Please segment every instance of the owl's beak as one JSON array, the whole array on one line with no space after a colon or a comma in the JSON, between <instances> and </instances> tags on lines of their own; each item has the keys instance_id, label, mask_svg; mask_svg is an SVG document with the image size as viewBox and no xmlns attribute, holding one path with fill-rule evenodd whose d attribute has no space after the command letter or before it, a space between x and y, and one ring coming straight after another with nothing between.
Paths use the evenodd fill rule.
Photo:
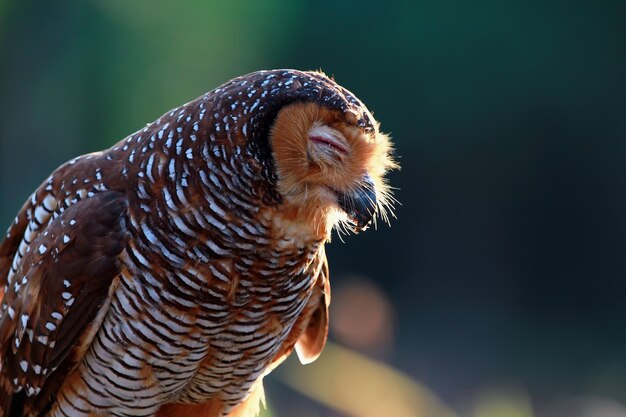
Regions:
<instances>
[{"instance_id":1,"label":"owl's beak","mask_svg":"<svg viewBox=\"0 0 626 417\"><path fill-rule=\"evenodd\" d=\"M354 232L357 233L366 229L371 222L376 212L377 206L377 201L375 185L369 175L365 174L361 179L361 182L357 188L346 193L337 193L338 205L343 209L350 219L355 223Z\"/></svg>"}]
</instances>

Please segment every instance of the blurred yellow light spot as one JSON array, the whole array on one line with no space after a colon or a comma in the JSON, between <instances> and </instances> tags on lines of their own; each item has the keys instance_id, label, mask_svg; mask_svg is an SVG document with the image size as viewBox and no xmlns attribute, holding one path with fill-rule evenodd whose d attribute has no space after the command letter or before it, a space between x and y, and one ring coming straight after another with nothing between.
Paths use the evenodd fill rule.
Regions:
<instances>
[{"instance_id":1,"label":"blurred yellow light spot","mask_svg":"<svg viewBox=\"0 0 626 417\"><path fill-rule=\"evenodd\" d=\"M437 398L430 390L403 374L384 364L332 343L328 343L322 355L314 364L303 367L296 365L294 361L289 361L277 371L277 377L299 392L345 414L356 417L379 417L383 416L404 417L455 417L456 415Z\"/></svg>"},{"instance_id":2,"label":"blurred yellow light spot","mask_svg":"<svg viewBox=\"0 0 626 417\"><path fill-rule=\"evenodd\" d=\"M480 393L474 403L473 417L533 417L533 412L531 402L527 395L520 391L516 390L507 391L491 390L487 390Z\"/></svg>"}]
</instances>

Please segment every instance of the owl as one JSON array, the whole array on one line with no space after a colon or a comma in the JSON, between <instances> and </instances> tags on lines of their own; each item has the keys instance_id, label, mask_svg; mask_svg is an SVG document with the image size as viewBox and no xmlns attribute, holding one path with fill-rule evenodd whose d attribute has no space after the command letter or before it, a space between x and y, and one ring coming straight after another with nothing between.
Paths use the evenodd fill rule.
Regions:
<instances>
[{"instance_id":1,"label":"owl","mask_svg":"<svg viewBox=\"0 0 626 417\"><path fill-rule=\"evenodd\" d=\"M325 248L334 227L359 233L378 218L387 219L394 201L384 175L396 166L390 141L366 107L350 92L322 73L272 69L238 77L161 117L106 150L76 157L55 170L23 205L0 246L0 416L199 416L212 417L256 415L263 394L262 379L294 350L303 364L318 358L327 339L330 287Z\"/></svg>"}]
</instances>

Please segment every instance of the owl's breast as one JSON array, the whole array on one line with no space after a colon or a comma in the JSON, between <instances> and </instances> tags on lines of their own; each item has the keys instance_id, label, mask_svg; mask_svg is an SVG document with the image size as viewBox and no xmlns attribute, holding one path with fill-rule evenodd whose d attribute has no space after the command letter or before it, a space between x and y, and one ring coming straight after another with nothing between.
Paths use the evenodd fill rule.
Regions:
<instances>
[{"instance_id":1,"label":"owl's breast","mask_svg":"<svg viewBox=\"0 0 626 417\"><path fill-rule=\"evenodd\" d=\"M309 300L315 280L315 268L304 253L293 258L300 260L283 266L283 274L269 274L270 264L280 264L279 260L260 262L257 267L235 274L236 288L224 303L228 312L220 321L219 329L215 329L206 334L207 352L198 369L176 402L191 403L199 403L218 395L225 404L233 406L245 398L259 377L263 376L276 358L286 351L290 351L296 341L290 335Z\"/></svg>"}]
</instances>

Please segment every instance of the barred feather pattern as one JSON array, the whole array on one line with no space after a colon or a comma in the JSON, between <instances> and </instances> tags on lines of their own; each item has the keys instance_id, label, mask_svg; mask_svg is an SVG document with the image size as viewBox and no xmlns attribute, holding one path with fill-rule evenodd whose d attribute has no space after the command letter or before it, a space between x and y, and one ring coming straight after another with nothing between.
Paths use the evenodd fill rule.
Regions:
<instances>
[{"instance_id":1,"label":"barred feather pattern","mask_svg":"<svg viewBox=\"0 0 626 417\"><path fill-rule=\"evenodd\" d=\"M0 319L0 415L86 416L95 413L119 416L154 416L163 404L219 401L216 416L224 416L245 399L258 381L292 349L324 289L324 241L317 237L278 235L272 226L282 200L275 188L276 175L266 137L276 112L293 101L314 101L346 115L353 125L368 130L374 129L372 116L354 96L321 74L281 70L254 73L234 80L167 114L105 151L74 158L52 174L23 207L0 247L0 273L4 294ZM54 276L60 262L67 271ZM51 294L49 299L36 299L39 293Z\"/></svg>"}]
</instances>

